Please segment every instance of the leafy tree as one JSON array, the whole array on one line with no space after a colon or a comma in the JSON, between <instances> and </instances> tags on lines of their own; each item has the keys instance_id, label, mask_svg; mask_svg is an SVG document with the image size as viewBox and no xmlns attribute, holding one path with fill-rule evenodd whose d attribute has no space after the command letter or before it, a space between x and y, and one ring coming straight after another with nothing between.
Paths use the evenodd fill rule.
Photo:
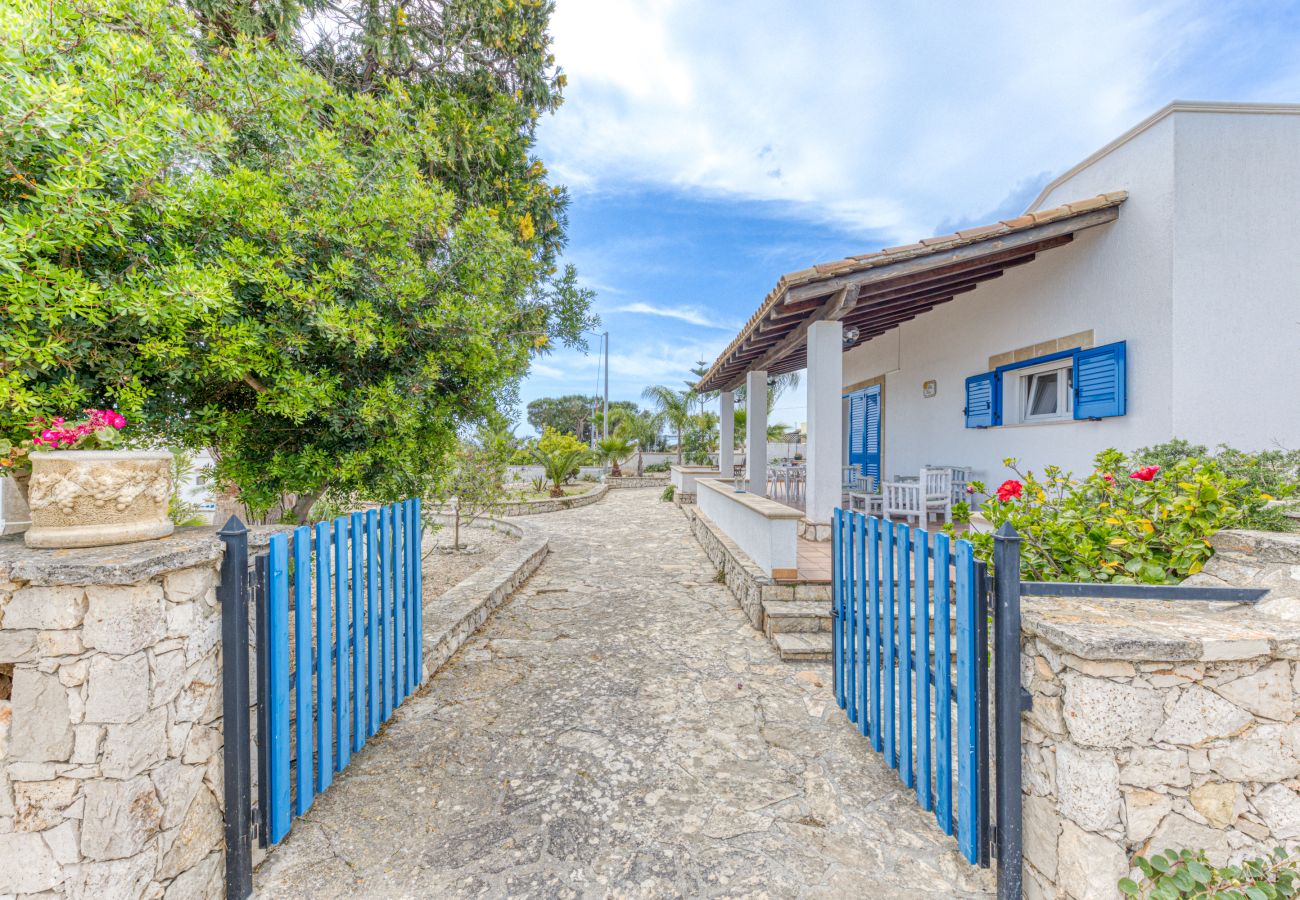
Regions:
<instances>
[{"instance_id":1,"label":"leafy tree","mask_svg":"<svg viewBox=\"0 0 1300 900\"><path fill-rule=\"evenodd\" d=\"M638 411L620 417L616 433L635 443L637 451L637 476L643 475L643 461L644 453L656 449L660 443L661 419L658 415L647 411Z\"/></svg>"},{"instance_id":2,"label":"leafy tree","mask_svg":"<svg viewBox=\"0 0 1300 900\"><path fill-rule=\"evenodd\" d=\"M540 432L550 428L562 433L572 434L582 441L590 440L591 434L593 411L600 401L594 397L574 394L553 398L541 398L531 401L527 407L527 421Z\"/></svg>"},{"instance_id":3,"label":"leafy tree","mask_svg":"<svg viewBox=\"0 0 1300 900\"><path fill-rule=\"evenodd\" d=\"M683 463L683 438L692 414L693 392L688 389L679 391L663 385L655 385L644 388L643 397L652 402L660 419L675 431L677 439L677 464Z\"/></svg>"},{"instance_id":4,"label":"leafy tree","mask_svg":"<svg viewBox=\"0 0 1300 900\"><path fill-rule=\"evenodd\" d=\"M450 510L453 526L453 550L464 549L459 537L462 525L467 527L502 501L505 494L503 485L507 468L515 449L514 435L506 429L482 426L473 440L462 440L450 458L444 476L439 479L435 496L438 506L445 512Z\"/></svg>"},{"instance_id":5,"label":"leafy tree","mask_svg":"<svg viewBox=\"0 0 1300 900\"><path fill-rule=\"evenodd\" d=\"M12 437L32 418L91 405L111 405L171 443L214 448L218 483L239 485L241 499L255 514L286 504L300 522L325 489L387 501L426 488L464 423L481 422L510 401L530 359L553 339L576 345L592 322L572 270L555 273L551 258L562 227L539 239L500 198L485 199L439 179L430 161L449 126L437 106L393 79L367 92L344 89L305 69L281 37L250 36L245 25L197 29L189 13L162 0L16 0L0 9L0 148L10 173L0 186L0 293L6 296L0 338L0 429ZM294 23L294 7L234 6L239 22Z\"/></svg>"}]
</instances>

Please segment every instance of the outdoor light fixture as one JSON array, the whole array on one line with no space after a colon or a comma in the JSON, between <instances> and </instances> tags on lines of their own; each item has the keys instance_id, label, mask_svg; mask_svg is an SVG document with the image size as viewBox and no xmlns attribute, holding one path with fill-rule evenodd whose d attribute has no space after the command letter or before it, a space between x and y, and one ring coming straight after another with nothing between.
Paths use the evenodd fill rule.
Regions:
<instances>
[{"instance_id":1,"label":"outdoor light fixture","mask_svg":"<svg viewBox=\"0 0 1300 900\"><path fill-rule=\"evenodd\" d=\"M860 333L858 327L851 327L845 329L843 333L843 340L846 345L854 342L858 339Z\"/></svg>"}]
</instances>

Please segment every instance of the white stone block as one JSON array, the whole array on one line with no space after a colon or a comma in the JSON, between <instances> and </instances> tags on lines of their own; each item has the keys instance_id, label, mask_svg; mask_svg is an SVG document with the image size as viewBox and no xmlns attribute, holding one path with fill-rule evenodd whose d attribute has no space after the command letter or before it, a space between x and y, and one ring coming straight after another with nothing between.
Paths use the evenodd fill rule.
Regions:
<instances>
[{"instance_id":1,"label":"white stone block","mask_svg":"<svg viewBox=\"0 0 1300 900\"><path fill-rule=\"evenodd\" d=\"M118 660L103 655L92 658L88 676L88 694L84 719L89 722L122 723L133 721L145 713L149 705L149 666L143 652Z\"/></svg>"},{"instance_id":2,"label":"white stone block","mask_svg":"<svg viewBox=\"0 0 1300 900\"><path fill-rule=\"evenodd\" d=\"M1121 796L1119 790L1119 771L1112 752L1085 750L1065 741L1057 746L1056 776L1058 804L1061 814L1087 830L1099 831L1118 826Z\"/></svg>"},{"instance_id":3,"label":"white stone block","mask_svg":"<svg viewBox=\"0 0 1300 900\"><path fill-rule=\"evenodd\" d=\"M56 675L42 673L29 668L18 668L14 670L12 686L12 716L9 751L11 759L36 762L67 762L71 752L73 735L68 690L63 687Z\"/></svg>"},{"instance_id":4,"label":"white stone block","mask_svg":"<svg viewBox=\"0 0 1300 900\"><path fill-rule=\"evenodd\" d=\"M151 777L163 808L161 822L162 829L171 829L180 825L203 781L204 770L202 766L186 765L175 759L169 759L151 772Z\"/></svg>"},{"instance_id":5,"label":"white stone block","mask_svg":"<svg viewBox=\"0 0 1300 900\"><path fill-rule=\"evenodd\" d=\"M173 603L182 603L200 600L216 585L216 570L211 567L197 567L170 573L163 578L163 586L166 599Z\"/></svg>"},{"instance_id":6,"label":"white stone block","mask_svg":"<svg viewBox=\"0 0 1300 900\"><path fill-rule=\"evenodd\" d=\"M1209 781L1194 788L1189 792L1188 799L1196 813L1203 817L1209 825L1215 828L1225 828L1235 820L1237 802L1240 791L1239 786L1231 782Z\"/></svg>"},{"instance_id":7,"label":"white stone block","mask_svg":"<svg viewBox=\"0 0 1300 900\"><path fill-rule=\"evenodd\" d=\"M1216 694L1198 685L1191 685L1181 692L1167 720L1155 734L1155 741L1186 746L1199 746L1214 740L1233 736L1241 733L1254 721L1247 712Z\"/></svg>"},{"instance_id":8,"label":"white stone block","mask_svg":"<svg viewBox=\"0 0 1300 900\"><path fill-rule=\"evenodd\" d=\"M82 824L82 854L93 860L121 859L138 855L160 829L161 807L151 780L143 775L126 782L105 780L88 782L84 787L86 802Z\"/></svg>"},{"instance_id":9,"label":"white stone block","mask_svg":"<svg viewBox=\"0 0 1300 900\"><path fill-rule=\"evenodd\" d=\"M163 900L218 900L223 896L224 882L222 857L220 853L213 853L177 877L167 888Z\"/></svg>"},{"instance_id":10,"label":"white stone block","mask_svg":"<svg viewBox=\"0 0 1300 900\"><path fill-rule=\"evenodd\" d=\"M4 609L3 625L6 630L36 629L42 630L70 629L79 627L82 623L86 608L84 588L72 586L35 586L22 588L14 593Z\"/></svg>"},{"instance_id":11,"label":"white stone block","mask_svg":"<svg viewBox=\"0 0 1300 900\"><path fill-rule=\"evenodd\" d=\"M198 791L172 844L166 851L158 872L160 878L172 878L196 865L221 844L223 837L223 819L217 800L209 790L203 788Z\"/></svg>"},{"instance_id":12,"label":"white stone block","mask_svg":"<svg viewBox=\"0 0 1300 900\"><path fill-rule=\"evenodd\" d=\"M185 655L183 651L177 650L172 652L149 655L151 684L149 705L154 708L164 706L175 699L185 684Z\"/></svg>"},{"instance_id":13,"label":"white stone block","mask_svg":"<svg viewBox=\"0 0 1300 900\"><path fill-rule=\"evenodd\" d=\"M70 872L65 889L69 900L150 900L158 895L150 891L157 860L156 851L149 846L144 852L128 858L97 862L88 862L78 865Z\"/></svg>"},{"instance_id":14,"label":"white stone block","mask_svg":"<svg viewBox=\"0 0 1300 900\"><path fill-rule=\"evenodd\" d=\"M1068 888L1069 896L1078 900L1114 900L1117 894L1116 882L1128 872L1128 860L1125 851L1115 842L1102 836L1085 831L1069 820L1064 820L1058 848L1058 884Z\"/></svg>"},{"instance_id":15,"label":"white stone block","mask_svg":"<svg viewBox=\"0 0 1300 900\"><path fill-rule=\"evenodd\" d=\"M1270 831L1272 838L1278 841L1292 841L1300 837L1300 797L1292 790L1281 784L1271 784L1253 799L1253 805Z\"/></svg>"},{"instance_id":16,"label":"white stone block","mask_svg":"<svg viewBox=\"0 0 1300 900\"><path fill-rule=\"evenodd\" d=\"M1163 720L1163 706L1159 695L1151 689L1067 672L1062 677L1065 688L1063 713L1071 736L1077 744L1098 747L1120 747L1132 744L1145 744Z\"/></svg>"},{"instance_id":17,"label":"white stone block","mask_svg":"<svg viewBox=\"0 0 1300 900\"><path fill-rule=\"evenodd\" d=\"M24 894L52 890L63 881L63 871L44 839L38 833L15 832L0 835L0 894Z\"/></svg>"},{"instance_id":18,"label":"white stone block","mask_svg":"<svg viewBox=\"0 0 1300 900\"><path fill-rule=\"evenodd\" d=\"M43 832L43 836L56 861L62 865L70 865L75 863L80 859L79 842L79 827L77 821L65 820L53 828Z\"/></svg>"},{"instance_id":19,"label":"white stone block","mask_svg":"<svg viewBox=\"0 0 1300 900\"><path fill-rule=\"evenodd\" d=\"M82 638L87 646L116 655L132 654L152 645L163 638L166 631L165 604L161 584L143 584L128 586L96 586L87 588L86 595L88 604Z\"/></svg>"},{"instance_id":20,"label":"white stone block","mask_svg":"<svg viewBox=\"0 0 1300 900\"><path fill-rule=\"evenodd\" d=\"M132 723L107 725L103 746L102 758L100 763L104 777L120 779L130 778L157 765L167 756L167 711L163 707L153 710Z\"/></svg>"},{"instance_id":21,"label":"white stone block","mask_svg":"<svg viewBox=\"0 0 1300 900\"><path fill-rule=\"evenodd\" d=\"M28 782L18 782L13 787L15 812L14 825L16 831L40 832L53 827L63 821L63 812L74 801L80 784L76 781L66 777L48 781Z\"/></svg>"},{"instance_id":22,"label":"white stone block","mask_svg":"<svg viewBox=\"0 0 1300 900\"><path fill-rule=\"evenodd\" d=\"M1287 662L1278 661L1263 667L1253 674L1216 686L1215 691L1230 702L1258 716L1284 722L1288 722L1295 718L1295 696L1292 691L1290 667Z\"/></svg>"},{"instance_id":23,"label":"white stone block","mask_svg":"<svg viewBox=\"0 0 1300 900\"><path fill-rule=\"evenodd\" d=\"M1140 843L1146 840L1172 808L1171 798L1165 794L1140 788L1125 790L1123 807L1127 837L1130 842Z\"/></svg>"},{"instance_id":24,"label":"white stone block","mask_svg":"<svg viewBox=\"0 0 1300 900\"><path fill-rule=\"evenodd\" d=\"M1119 775L1121 783L1148 788L1163 786L1186 787L1191 783L1191 773L1187 751L1179 749L1164 749L1156 747L1142 747L1121 754Z\"/></svg>"}]
</instances>

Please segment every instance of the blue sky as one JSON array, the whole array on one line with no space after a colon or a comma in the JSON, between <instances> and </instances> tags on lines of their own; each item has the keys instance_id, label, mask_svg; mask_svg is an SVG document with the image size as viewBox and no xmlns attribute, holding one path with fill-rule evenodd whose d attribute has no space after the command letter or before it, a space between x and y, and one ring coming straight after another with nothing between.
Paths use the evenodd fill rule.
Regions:
<instances>
[{"instance_id":1,"label":"blue sky","mask_svg":"<svg viewBox=\"0 0 1300 900\"><path fill-rule=\"evenodd\" d=\"M569 80L564 107L539 126L539 153L572 195L567 256L596 295L596 308L611 335L610 398L638 400L646 384L682 384L697 360L713 361L783 272L1019 213L1045 182L1173 99L1300 102L1300 2L1227 3L1108 0L1072 3L859 2L764 0L559 0L553 27L556 55ZM521 389L522 404L541 396L595 391L598 381L595 338L590 355L561 350L539 360ZM780 402L774 418L792 425L804 420L802 391Z\"/></svg>"}]
</instances>

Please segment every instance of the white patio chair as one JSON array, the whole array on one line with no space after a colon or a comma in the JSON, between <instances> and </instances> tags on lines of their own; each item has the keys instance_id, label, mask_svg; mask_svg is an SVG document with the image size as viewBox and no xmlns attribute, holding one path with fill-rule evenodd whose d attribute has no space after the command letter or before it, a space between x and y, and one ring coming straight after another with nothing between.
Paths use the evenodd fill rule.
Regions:
<instances>
[{"instance_id":1,"label":"white patio chair","mask_svg":"<svg viewBox=\"0 0 1300 900\"><path fill-rule=\"evenodd\" d=\"M953 470L949 468L922 468L920 478L920 484L924 491L923 504L928 519L931 514L943 514L945 523L952 523L953 489Z\"/></svg>"},{"instance_id":2,"label":"white patio chair","mask_svg":"<svg viewBox=\"0 0 1300 900\"><path fill-rule=\"evenodd\" d=\"M916 519L918 526L923 522L925 511L922 499L922 485L918 482L884 482L882 486L883 510L884 517L888 519L901 518L908 520Z\"/></svg>"},{"instance_id":3,"label":"white patio chair","mask_svg":"<svg viewBox=\"0 0 1300 900\"><path fill-rule=\"evenodd\" d=\"M946 469L952 472L952 504L969 501L966 491L967 486L974 476L973 468L965 466L926 465L925 469Z\"/></svg>"},{"instance_id":4,"label":"white patio chair","mask_svg":"<svg viewBox=\"0 0 1300 900\"><path fill-rule=\"evenodd\" d=\"M861 511L868 515L881 516L883 512L883 495L875 489L875 479L871 476L855 475L846 493L844 505L851 511Z\"/></svg>"}]
</instances>

